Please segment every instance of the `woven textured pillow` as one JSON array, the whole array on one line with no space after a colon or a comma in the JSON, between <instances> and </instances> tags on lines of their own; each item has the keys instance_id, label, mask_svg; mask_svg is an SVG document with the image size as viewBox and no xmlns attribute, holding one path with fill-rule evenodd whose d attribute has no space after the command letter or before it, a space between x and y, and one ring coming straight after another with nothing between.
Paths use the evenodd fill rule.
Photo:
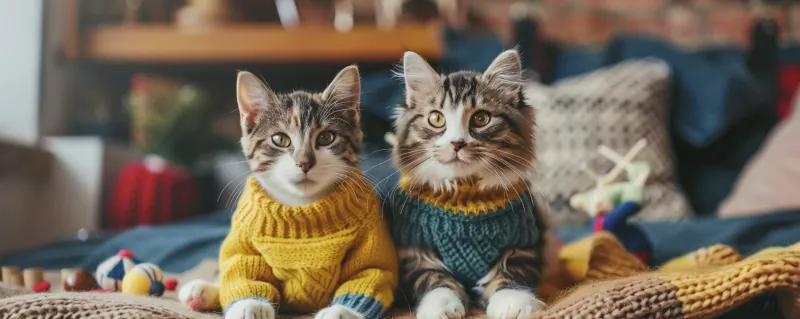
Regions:
<instances>
[{"instance_id":1,"label":"woven textured pillow","mask_svg":"<svg viewBox=\"0 0 800 319\"><path fill-rule=\"evenodd\" d=\"M687 201L674 182L674 172L667 126L667 111L670 76L669 67L661 61L648 59L628 61L584 75L560 81L549 87L532 83L526 91L527 97L536 110L536 141L537 163L532 175L537 188L547 196L554 220L558 225L584 226L590 218L586 213L573 210L569 205L569 198L574 194L594 188L594 180L580 170L581 164L585 162L595 171L602 174L614 167L612 162L599 154L597 150L600 145L605 145L623 156L640 138L647 138L648 146L634 159L647 161L651 165L652 173L644 193L644 204L642 210L635 218L644 219L674 219L692 214Z\"/></svg>"}]
</instances>

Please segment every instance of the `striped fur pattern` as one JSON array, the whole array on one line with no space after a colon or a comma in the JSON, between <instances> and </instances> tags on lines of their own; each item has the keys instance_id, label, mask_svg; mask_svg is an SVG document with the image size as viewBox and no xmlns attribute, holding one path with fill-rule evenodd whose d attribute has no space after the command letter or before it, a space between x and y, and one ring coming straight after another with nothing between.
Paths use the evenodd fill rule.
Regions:
<instances>
[{"instance_id":1,"label":"striped fur pattern","mask_svg":"<svg viewBox=\"0 0 800 319\"><path fill-rule=\"evenodd\" d=\"M398 108L395 122L396 138L393 153L394 163L404 177L411 180L411 188L426 187L436 192L453 191L463 180L477 180L482 190L503 192L513 194L513 185L526 180L524 172L532 168L534 159L534 109L526 103L523 93L520 57L511 49L499 55L484 73L463 71L445 75L438 74L417 54L410 52L404 56L403 75L406 86L406 102ZM512 290L522 292L533 297L524 300L531 305L518 305L519 308L540 309L539 302L532 293L542 279L547 244L553 244L544 238L550 231L546 222L545 206L535 205L535 219L543 237L532 247L516 247L507 249L489 272L473 286L469 287L455 279L433 247L398 247L400 255L402 291L406 300L417 305L417 318L460 318L462 311L448 311L436 312L424 305L430 292L440 293L442 287L449 289L465 305L470 301L477 301L488 307L487 314L493 318L514 317L509 314L492 312L492 297L496 292ZM513 305L502 304L494 306L515 309ZM519 318L527 318L529 312L520 312Z\"/></svg>"},{"instance_id":2,"label":"striped fur pattern","mask_svg":"<svg viewBox=\"0 0 800 319\"><path fill-rule=\"evenodd\" d=\"M272 197L286 205L301 205L314 202L347 178L348 173L357 167L358 153L361 147L362 137L359 121L360 116L359 105L360 84L358 68L350 66L341 71L323 93L312 93L304 91L297 91L286 94L276 94L266 84L250 72L239 72L237 84L237 93L242 131L241 145L248 164L253 174Z\"/></svg>"}]
</instances>

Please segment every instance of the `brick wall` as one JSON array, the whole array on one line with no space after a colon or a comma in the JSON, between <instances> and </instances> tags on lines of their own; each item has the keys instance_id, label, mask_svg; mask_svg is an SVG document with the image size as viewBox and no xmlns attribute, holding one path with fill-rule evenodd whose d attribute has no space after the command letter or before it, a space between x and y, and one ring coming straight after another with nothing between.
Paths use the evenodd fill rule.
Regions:
<instances>
[{"instance_id":1,"label":"brick wall","mask_svg":"<svg viewBox=\"0 0 800 319\"><path fill-rule=\"evenodd\" d=\"M644 34L660 37L683 46L699 46L719 44L748 45L751 25L759 15L773 16L781 29L781 37L784 42L800 43L800 1L764 1L771 4L761 5L751 5L751 1L741 0L534 0L536 15L540 16L545 36L564 42L582 45L594 45L603 43L615 34L623 33ZM510 1L478 0L497 5L494 9L484 9L488 14L504 12L509 12L499 8ZM501 21L489 22L498 26ZM500 30L505 34L507 30Z\"/></svg>"}]
</instances>

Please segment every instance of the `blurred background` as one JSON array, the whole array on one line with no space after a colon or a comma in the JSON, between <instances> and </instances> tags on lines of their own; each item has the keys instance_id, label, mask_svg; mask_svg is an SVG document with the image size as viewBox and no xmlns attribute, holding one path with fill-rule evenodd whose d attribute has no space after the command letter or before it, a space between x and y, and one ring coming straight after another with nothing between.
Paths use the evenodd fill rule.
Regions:
<instances>
[{"instance_id":1,"label":"blurred background","mask_svg":"<svg viewBox=\"0 0 800 319\"><path fill-rule=\"evenodd\" d=\"M634 59L653 58L666 62L670 73L663 94L654 97L668 115L641 127L665 133L669 189L680 194L678 213L664 215L667 221L694 215L715 218L759 214L800 207L795 195L735 210L728 216L721 215L720 204L734 194L738 180L778 124L789 118L800 75L800 1L690 0L327 0L0 0L0 256L0 263L53 268L91 264L135 243L180 241L182 251L195 249L197 257L165 257L164 247L138 246L137 253L177 272L216 252L247 171L237 142L240 134L235 96L235 72L247 69L262 76L276 90L322 90L341 67L355 63L361 68L365 141L362 166L377 180L393 182L384 134L391 129L391 108L402 100L402 83L391 74L405 50L417 51L443 72L461 69L483 70L500 51L516 46L522 54L527 79L561 93L566 85L593 88L568 99L606 96L592 85L569 82ZM781 164L763 164L774 168L792 161L799 163L797 135L777 147ZM797 165L774 174L797 180L785 187L769 188L771 193L800 189ZM557 218L565 230L587 226L588 218ZM621 140L616 152L623 153L645 133ZM144 225L164 225L161 232L135 233ZM551 205L565 204L569 195L553 194ZM614 127L619 123L597 119L597 126ZM557 177L554 182L576 178L577 174ZM198 228L168 228L188 223ZM182 260L171 269L168 260ZM756 172L755 179L772 175ZM624 78L641 73L635 69Z\"/></svg>"}]
</instances>

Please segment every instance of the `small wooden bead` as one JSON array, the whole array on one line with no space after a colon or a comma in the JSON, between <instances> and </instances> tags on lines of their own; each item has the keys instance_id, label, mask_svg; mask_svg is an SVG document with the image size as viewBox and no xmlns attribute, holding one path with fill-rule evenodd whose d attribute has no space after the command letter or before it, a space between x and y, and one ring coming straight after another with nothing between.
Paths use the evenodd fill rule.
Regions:
<instances>
[{"instance_id":1,"label":"small wooden bead","mask_svg":"<svg viewBox=\"0 0 800 319\"><path fill-rule=\"evenodd\" d=\"M18 286L24 286L24 283L21 271L18 267L2 267L1 271L2 273L3 282L7 284Z\"/></svg>"},{"instance_id":2,"label":"small wooden bead","mask_svg":"<svg viewBox=\"0 0 800 319\"><path fill-rule=\"evenodd\" d=\"M23 271L23 276L25 287L29 289L33 290L34 286L44 281L44 273L43 269L39 268L28 268Z\"/></svg>"},{"instance_id":3,"label":"small wooden bead","mask_svg":"<svg viewBox=\"0 0 800 319\"><path fill-rule=\"evenodd\" d=\"M60 271L61 277L61 286L64 287L67 279L73 272L77 270L78 269L72 268L65 268Z\"/></svg>"}]
</instances>

